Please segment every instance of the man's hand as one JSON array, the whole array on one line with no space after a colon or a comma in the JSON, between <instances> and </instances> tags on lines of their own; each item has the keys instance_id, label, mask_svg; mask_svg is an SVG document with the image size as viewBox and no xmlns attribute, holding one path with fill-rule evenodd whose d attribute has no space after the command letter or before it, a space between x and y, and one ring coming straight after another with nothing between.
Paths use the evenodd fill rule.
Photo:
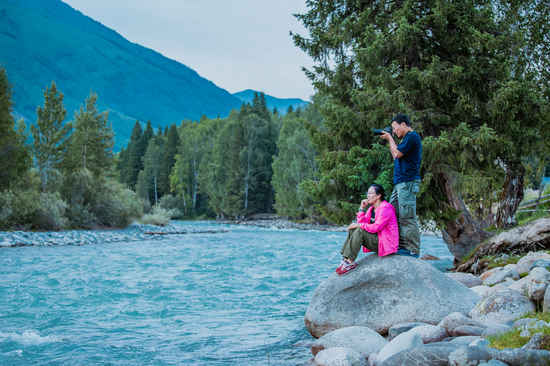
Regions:
<instances>
[{"instance_id":1,"label":"man's hand","mask_svg":"<svg viewBox=\"0 0 550 366\"><path fill-rule=\"evenodd\" d=\"M385 140L390 141L390 139L393 140L393 135L391 135L387 132L385 131L380 132L382 133L380 137L381 138Z\"/></svg>"}]
</instances>

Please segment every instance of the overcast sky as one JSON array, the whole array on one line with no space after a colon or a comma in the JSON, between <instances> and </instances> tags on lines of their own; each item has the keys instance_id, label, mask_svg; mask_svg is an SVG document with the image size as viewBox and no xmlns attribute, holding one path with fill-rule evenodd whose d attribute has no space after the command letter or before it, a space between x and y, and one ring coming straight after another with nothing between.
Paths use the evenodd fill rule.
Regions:
<instances>
[{"instance_id":1,"label":"overcast sky","mask_svg":"<svg viewBox=\"0 0 550 366\"><path fill-rule=\"evenodd\" d=\"M314 88L301 70L302 66L311 67L312 60L293 44L289 31L305 35L309 34L292 14L306 12L305 0L118 0L62 0L67 4L117 32L130 41L152 49L197 71L200 75L232 93L251 88L279 98L300 98L309 100Z\"/></svg>"}]
</instances>

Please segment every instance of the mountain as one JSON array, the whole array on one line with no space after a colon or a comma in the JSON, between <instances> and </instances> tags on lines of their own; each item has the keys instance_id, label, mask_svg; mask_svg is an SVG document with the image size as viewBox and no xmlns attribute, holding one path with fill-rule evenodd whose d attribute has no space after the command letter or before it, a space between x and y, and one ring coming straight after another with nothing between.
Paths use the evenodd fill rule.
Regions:
<instances>
[{"instance_id":1,"label":"mountain","mask_svg":"<svg viewBox=\"0 0 550 366\"><path fill-rule=\"evenodd\" d=\"M13 94L16 115L22 116L32 122L36 122L36 108L44 103L43 91L53 80L64 95L69 118L73 118L74 113L83 103L92 90L98 94L98 107L100 111L108 110L116 134L117 148L126 143L136 120L144 123L150 120L155 128L186 119L199 120L202 115L212 118L227 116L232 108L239 108L243 101L199 75L187 66L165 57L154 51L130 42L114 31L86 16L59 0L0 0L0 62L7 72L8 77L14 85Z\"/></svg>"},{"instance_id":2,"label":"mountain","mask_svg":"<svg viewBox=\"0 0 550 366\"><path fill-rule=\"evenodd\" d=\"M274 96L265 95L266 101L269 108L272 109L276 107L281 114L285 114L289 106L292 105L295 110L298 107L303 107L310 103L309 102L296 98L289 98L285 99L273 97ZM240 92L234 93L232 94L241 100L241 101L251 103L254 97L254 93L260 93L253 90L248 89Z\"/></svg>"}]
</instances>

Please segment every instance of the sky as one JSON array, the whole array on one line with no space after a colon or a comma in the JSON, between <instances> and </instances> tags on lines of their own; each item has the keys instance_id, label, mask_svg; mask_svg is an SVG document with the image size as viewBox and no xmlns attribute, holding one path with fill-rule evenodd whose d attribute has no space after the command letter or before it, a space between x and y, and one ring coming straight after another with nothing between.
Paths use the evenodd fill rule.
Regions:
<instances>
[{"instance_id":1,"label":"sky","mask_svg":"<svg viewBox=\"0 0 550 366\"><path fill-rule=\"evenodd\" d=\"M301 70L303 66L310 68L314 63L305 53L293 44L289 31L305 36L309 33L293 15L297 13L303 14L308 10L303 0L112 0L62 0L72 7L117 32L130 41L154 50L195 70L203 77L231 93L252 89L280 98L300 98L307 101L314 92L312 85Z\"/></svg>"}]
</instances>

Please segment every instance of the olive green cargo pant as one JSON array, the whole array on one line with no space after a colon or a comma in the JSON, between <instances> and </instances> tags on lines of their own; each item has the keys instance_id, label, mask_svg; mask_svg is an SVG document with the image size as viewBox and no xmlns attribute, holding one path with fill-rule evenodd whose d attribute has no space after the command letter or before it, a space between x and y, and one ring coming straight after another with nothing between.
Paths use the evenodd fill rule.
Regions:
<instances>
[{"instance_id":1,"label":"olive green cargo pant","mask_svg":"<svg viewBox=\"0 0 550 366\"><path fill-rule=\"evenodd\" d=\"M394 187L389 203L394 206L398 223L399 231L399 248L408 249L414 254L419 254L420 250L420 234L419 225L416 214L416 196L419 191L420 181L418 180L399 183Z\"/></svg>"},{"instance_id":2,"label":"olive green cargo pant","mask_svg":"<svg viewBox=\"0 0 550 366\"><path fill-rule=\"evenodd\" d=\"M354 229L348 231L347 238L342 247L341 252L342 256L353 261L355 261L360 250L362 246L364 246L371 251L378 253L378 249L379 241L377 234L370 233L360 228Z\"/></svg>"}]
</instances>

